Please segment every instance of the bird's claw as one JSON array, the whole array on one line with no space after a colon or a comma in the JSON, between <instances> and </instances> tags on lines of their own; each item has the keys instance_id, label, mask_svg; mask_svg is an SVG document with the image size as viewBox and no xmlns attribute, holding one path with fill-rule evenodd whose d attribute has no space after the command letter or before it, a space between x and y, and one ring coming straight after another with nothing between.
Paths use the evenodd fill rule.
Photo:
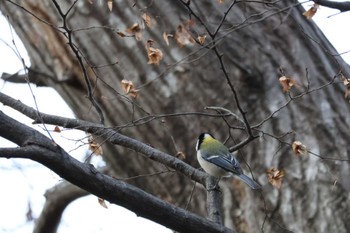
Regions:
<instances>
[{"instance_id":1,"label":"bird's claw","mask_svg":"<svg viewBox=\"0 0 350 233\"><path fill-rule=\"evenodd\" d=\"M207 188L207 192L216 191L217 191L221 192L220 187L217 183L215 186L209 187Z\"/></svg>"}]
</instances>

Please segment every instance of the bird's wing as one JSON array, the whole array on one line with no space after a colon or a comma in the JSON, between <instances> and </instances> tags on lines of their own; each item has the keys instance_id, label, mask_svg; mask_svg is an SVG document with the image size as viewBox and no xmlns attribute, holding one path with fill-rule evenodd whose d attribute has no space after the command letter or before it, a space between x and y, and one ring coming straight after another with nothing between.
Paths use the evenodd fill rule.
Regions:
<instances>
[{"instance_id":1,"label":"bird's wing","mask_svg":"<svg viewBox=\"0 0 350 233\"><path fill-rule=\"evenodd\" d=\"M237 160L230 152L226 151L222 150L224 151L220 151L214 155L202 157L206 160L228 171L238 175L242 174L242 171L239 163Z\"/></svg>"}]
</instances>

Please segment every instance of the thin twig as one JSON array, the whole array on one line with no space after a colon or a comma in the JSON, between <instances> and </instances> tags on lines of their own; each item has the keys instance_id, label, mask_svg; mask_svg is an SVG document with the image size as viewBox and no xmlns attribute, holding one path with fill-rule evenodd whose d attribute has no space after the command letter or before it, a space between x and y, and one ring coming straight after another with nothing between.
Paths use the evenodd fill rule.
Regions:
<instances>
[{"instance_id":1,"label":"thin twig","mask_svg":"<svg viewBox=\"0 0 350 233\"><path fill-rule=\"evenodd\" d=\"M57 2L56 0L52 0L53 3L58 12L61 17L63 22L63 26L62 27L65 31L66 33L64 34L68 40L68 44L75 55L77 59L81 69L86 84L87 90L87 95L92 104L99 115L100 121L103 125L104 119L103 112L99 104L94 97L93 94L91 82L86 69L83 62L78 49L76 47L73 42L72 33L72 31L67 24L67 18L69 13L74 6L77 2L77 0L75 0L66 13L63 12L60 6Z\"/></svg>"}]
</instances>

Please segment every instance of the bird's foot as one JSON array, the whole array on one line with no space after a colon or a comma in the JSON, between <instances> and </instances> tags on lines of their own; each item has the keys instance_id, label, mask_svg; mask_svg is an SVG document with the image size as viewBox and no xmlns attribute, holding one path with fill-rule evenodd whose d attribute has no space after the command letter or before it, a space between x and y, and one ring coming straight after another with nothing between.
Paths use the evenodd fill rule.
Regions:
<instances>
[{"instance_id":1,"label":"bird's foot","mask_svg":"<svg viewBox=\"0 0 350 233\"><path fill-rule=\"evenodd\" d=\"M217 183L215 186L212 186L207 188L207 192L213 191L217 191L221 192L220 187Z\"/></svg>"}]
</instances>

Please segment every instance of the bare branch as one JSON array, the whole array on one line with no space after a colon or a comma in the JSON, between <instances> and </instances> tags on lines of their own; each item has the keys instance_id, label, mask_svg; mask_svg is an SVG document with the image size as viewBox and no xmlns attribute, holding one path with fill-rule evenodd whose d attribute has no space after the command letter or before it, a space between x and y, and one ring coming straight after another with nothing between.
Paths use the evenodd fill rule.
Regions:
<instances>
[{"instance_id":1,"label":"bare branch","mask_svg":"<svg viewBox=\"0 0 350 233\"><path fill-rule=\"evenodd\" d=\"M239 116L228 109L221 107L212 106L208 106L206 107L205 108L205 109L212 110L221 111L225 112L230 115L234 117L237 120L244 124L244 122ZM226 115L220 115L223 117Z\"/></svg>"},{"instance_id":2,"label":"bare branch","mask_svg":"<svg viewBox=\"0 0 350 233\"><path fill-rule=\"evenodd\" d=\"M340 10L341 12L345 12L350 10L350 1L340 2L325 0L314 0L315 3L326 7Z\"/></svg>"},{"instance_id":3,"label":"bare branch","mask_svg":"<svg viewBox=\"0 0 350 233\"><path fill-rule=\"evenodd\" d=\"M70 11L74 6L76 4L77 0L73 3L66 13L63 13L63 12L59 4L54 0L52 1L56 8L63 21L63 25L62 27L65 31L66 32L65 36L67 37L69 46L75 55L77 59L79 64L86 84L88 97L98 114L100 118L100 123L104 124L104 118L102 110L99 104L96 100L93 95L93 92L91 82L79 51L77 47L74 45L72 37L72 30L68 27L67 22L67 17Z\"/></svg>"},{"instance_id":4,"label":"bare branch","mask_svg":"<svg viewBox=\"0 0 350 233\"><path fill-rule=\"evenodd\" d=\"M205 181L209 176L209 175L196 169L175 157L158 150L137 140L130 138L119 133L112 129L107 128L102 125L80 120L67 118L41 113L40 112L43 123L57 125L67 128L81 130L107 139L110 143L120 145L140 153L152 160L159 162L182 173L193 180L205 185ZM35 120L37 119L37 114L36 110L0 92L0 102L13 108L27 116ZM14 131L10 140L19 145L17 137L18 137ZM23 133L19 136L26 136Z\"/></svg>"},{"instance_id":5,"label":"bare branch","mask_svg":"<svg viewBox=\"0 0 350 233\"><path fill-rule=\"evenodd\" d=\"M0 135L8 139L13 139L14 133L9 133L9 131L20 133L18 132L26 132L25 136L16 141L23 146L19 148L0 148L0 157L10 158L14 157L19 158L27 158L39 162L53 171L66 180L93 194L110 202L124 207L134 212L139 216L144 217L180 232L203 232L203 228L208 232L232 232L231 230L211 221L175 206L168 203L142 190L124 182L103 174L96 169L93 165L82 163L70 156L61 148L45 136L33 129L15 120L0 112ZM36 135L32 139L31 135Z\"/></svg>"},{"instance_id":6,"label":"bare branch","mask_svg":"<svg viewBox=\"0 0 350 233\"><path fill-rule=\"evenodd\" d=\"M243 119L243 122L245 126L245 130L247 131L248 137L243 141L231 148L230 149L231 152L239 149L246 145L253 140L259 137L254 135L253 134L252 128L249 122L247 117L247 113L242 107L239 98L238 93L234 85L230 79L229 75L227 71L226 66L223 60L223 54L219 50L217 46L218 42L216 37L218 34L222 25L224 22L228 14L236 3L236 1L233 1L227 10L224 14L220 23L215 32L216 33L211 33L209 29L199 16L193 11L190 5L190 2L185 2L181 0L180 2L186 7L190 14L194 16L204 27L209 35L210 35L212 39L211 43L214 45L210 49L213 51L218 59L220 66L225 78L227 83L230 88L233 95L236 106L241 115Z\"/></svg>"},{"instance_id":7,"label":"bare branch","mask_svg":"<svg viewBox=\"0 0 350 233\"><path fill-rule=\"evenodd\" d=\"M207 179L207 205L208 217L213 221L221 225L223 225L223 218L221 202L221 193L219 189L215 187L217 183L217 179L213 177L210 177L210 179Z\"/></svg>"}]
</instances>

